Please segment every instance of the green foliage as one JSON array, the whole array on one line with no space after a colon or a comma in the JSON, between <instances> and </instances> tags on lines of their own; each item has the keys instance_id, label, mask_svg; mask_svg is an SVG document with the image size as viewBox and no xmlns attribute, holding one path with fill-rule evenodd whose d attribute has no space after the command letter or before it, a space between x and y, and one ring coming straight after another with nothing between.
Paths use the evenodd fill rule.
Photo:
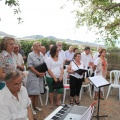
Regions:
<instances>
[{"instance_id":1,"label":"green foliage","mask_svg":"<svg viewBox=\"0 0 120 120\"><path fill-rule=\"evenodd\" d=\"M100 34L102 36L102 43L103 41L106 45L113 46L114 46L120 35L120 2L118 3L113 0L69 0L67 1L71 1L75 4L73 5L79 6L72 11L76 14L76 26L78 27L86 25L88 26L89 30L93 30L97 33L95 34ZM101 41L99 38L97 41L97 42Z\"/></svg>"},{"instance_id":2,"label":"green foliage","mask_svg":"<svg viewBox=\"0 0 120 120\"><path fill-rule=\"evenodd\" d=\"M108 47L107 50L109 53L120 53L120 48L116 47Z\"/></svg>"},{"instance_id":3,"label":"green foliage","mask_svg":"<svg viewBox=\"0 0 120 120\"><path fill-rule=\"evenodd\" d=\"M21 12L20 7L19 0L5 0L5 5L7 5L13 8L13 11L15 15L20 15ZM23 21L21 17L17 17L18 23L18 24L23 23Z\"/></svg>"},{"instance_id":4,"label":"green foliage","mask_svg":"<svg viewBox=\"0 0 120 120\"><path fill-rule=\"evenodd\" d=\"M108 63L109 64L119 64L120 62L120 54L118 53L111 53L106 56Z\"/></svg>"},{"instance_id":5,"label":"green foliage","mask_svg":"<svg viewBox=\"0 0 120 120\"><path fill-rule=\"evenodd\" d=\"M21 40L22 41L17 41L21 44L21 48L25 51L25 55L28 56L28 55L31 51L31 49L33 42L34 42L37 40ZM42 45L45 46L47 51L49 50L49 45L51 44L56 45L56 41L52 40L48 40L47 38L43 38L43 39L38 40L37 41L41 42ZM63 42L63 50L67 50L69 48L70 44L67 44Z\"/></svg>"}]
</instances>

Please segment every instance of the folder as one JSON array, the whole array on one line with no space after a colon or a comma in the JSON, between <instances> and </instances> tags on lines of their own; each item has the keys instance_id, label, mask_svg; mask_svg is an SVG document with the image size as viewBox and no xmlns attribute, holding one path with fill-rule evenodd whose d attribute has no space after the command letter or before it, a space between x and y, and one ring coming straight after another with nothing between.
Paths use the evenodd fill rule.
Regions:
<instances>
[{"instance_id":1,"label":"folder","mask_svg":"<svg viewBox=\"0 0 120 120\"><path fill-rule=\"evenodd\" d=\"M88 71L85 69L79 69L74 72L79 73L77 74L81 75L86 72Z\"/></svg>"},{"instance_id":2,"label":"folder","mask_svg":"<svg viewBox=\"0 0 120 120\"><path fill-rule=\"evenodd\" d=\"M47 66L45 62L44 62L39 65L34 68L39 72L46 72L48 70Z\"/></svg>"}]
</instances>

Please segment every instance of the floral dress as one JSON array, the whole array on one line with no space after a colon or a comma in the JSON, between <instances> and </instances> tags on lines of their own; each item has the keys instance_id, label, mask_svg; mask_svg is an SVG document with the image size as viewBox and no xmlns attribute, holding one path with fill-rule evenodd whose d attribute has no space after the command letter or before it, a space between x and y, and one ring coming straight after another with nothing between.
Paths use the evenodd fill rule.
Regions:
<instances>
[{"instance_id":1,"label":"floral dress","mask_svg":"<svg viewBox=\"0 0 120 120\"><path fill-rule=\"evenodd\" d=\"M0 53L0 67L3 69L4 73L8 73L13 70L16 70L16 62L14 58L14 54L12 53L11 55L7 52L4 50ZM1 90L4 86L4 83L3 85L4 81L3 79L0 79L0 88Z\"/></svg>"}]
</instances>

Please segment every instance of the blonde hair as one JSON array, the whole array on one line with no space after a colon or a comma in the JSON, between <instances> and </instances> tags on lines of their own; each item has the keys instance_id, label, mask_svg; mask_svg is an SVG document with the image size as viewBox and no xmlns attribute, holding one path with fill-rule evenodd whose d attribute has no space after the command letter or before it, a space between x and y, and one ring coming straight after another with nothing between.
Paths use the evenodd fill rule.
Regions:
<instances>
[{"instance_id":1,"label":"blonde hair","mask_svg":"<svg viewBox=\"0 0 120 120\"><path fill-rule=\"evenodd\" d=\"M35 41L32 46L33 46L33 49L35 49L36 45L39 44L41 45L41 42L37 41Z\"/></svg>"},{"instance_id":2,"label":"blonde hair","mask_svg":"<svg viewBox=\"0 0 120 120\"><path fill-rule=\"evenodd\" d=\"M0 46L1 50L6 50L7 44L7 43L9 40L13 40L15 44L16 42L16 40L12 37L4 37L1 42Z\"/></svg>"}]
</instances>

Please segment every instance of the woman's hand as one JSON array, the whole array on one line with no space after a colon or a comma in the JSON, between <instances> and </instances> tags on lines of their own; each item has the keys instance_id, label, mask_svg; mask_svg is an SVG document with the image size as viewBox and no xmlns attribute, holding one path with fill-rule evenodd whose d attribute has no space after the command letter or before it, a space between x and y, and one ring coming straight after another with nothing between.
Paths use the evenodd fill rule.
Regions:
<instances>
[{"instance_id":1,"label":"woman's hand","mask_svg":"<svg viewBox=\"0 0 120 120\"><path fill-rule=\"evenodd\" d=\"M58 82L58 79L56 78L53 79L55 80L53 81Z\"/></svg>"},{"instance_id":2,"label":"woman's hand","mask_svg":"<svg viewBox=\"0 0 120 120\"><path fill-rule=\"evenodd\" d=\"M39 77L43 77L45 74L46 73L39 73Z\"/></svg>"},{"instance_id":3,"label":"woman's hand","mask_svg":"<svg viewBox=\"0 0 120 120\"><path fill-rule=\"evenodd\" d=\"M63 79L63 77L61 77L60 76L59 81L62 81Z\"/></svg>"},{"instance_id":4,"label":"woman's hand","mask_svg":"<svg viewBox=\"0 0 120 120\"><path fill-rule=\"evenodd\" d=\"M75 74L75 71L71 70L70 71L71 74Z\"/></svg>"}]
</instances>

